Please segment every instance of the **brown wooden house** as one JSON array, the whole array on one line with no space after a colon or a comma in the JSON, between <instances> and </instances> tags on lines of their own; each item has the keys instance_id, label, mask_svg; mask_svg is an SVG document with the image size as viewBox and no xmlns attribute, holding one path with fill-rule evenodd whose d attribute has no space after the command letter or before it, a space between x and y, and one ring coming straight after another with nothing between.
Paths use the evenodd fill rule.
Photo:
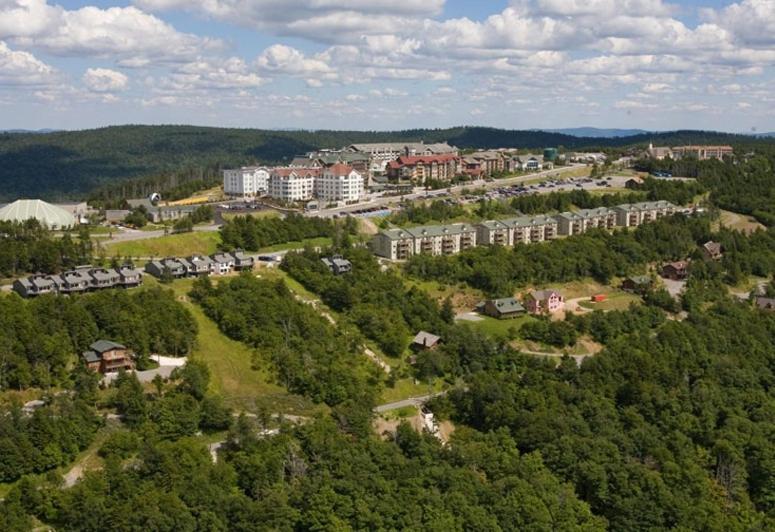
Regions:
<instances>
[{"instance_id":1,"label":"brown wooden house","mask_svg":"<svg viewBox=\"0 0 775 532\"><path fill-rule=\"evenodd\" d=\"M130 370L134 368L133 353L126 347L120 344L106 340L98 340L91 344L89 350L82 353L85 362L89 368L102 374L119 371L121 369Z\"/></svg>"},{"instance_id":2,"label":"brown wooden house","mask_svg":"<svg viewBox=\"0 0 775 532\"><path fill-rule=\"evenodd\" d=\"M676 261L674 262L666 263L662 268L662 277L673 280L684 280L688 275L688 261Z\"/></svg>"}]
</instances>

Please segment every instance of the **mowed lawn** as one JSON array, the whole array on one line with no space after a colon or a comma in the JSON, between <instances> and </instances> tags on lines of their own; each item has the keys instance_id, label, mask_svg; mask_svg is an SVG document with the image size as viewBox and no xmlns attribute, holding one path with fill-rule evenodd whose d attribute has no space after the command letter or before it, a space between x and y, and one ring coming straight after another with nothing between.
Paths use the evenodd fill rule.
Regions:
<instances>
[{"instance_id":1,"label":"mowed lawn","mask_svg":"<svg viewBox=\"0 0 775 532\"><path fill-rule=\"evenodd\" d=\"M641 297L637 295L622 291L618 291L614 292L606 293L606 299L601 302L592 302L591 300L579 301L579 306L591 310L600 310L604 311L617 310L626 310L633 303L640 304L642 301Z\"/></svg>"},{"instance_id":2,"label":"mowed lawn","mask_svg":"<svg viewBox=\"0 0 775 532\"><path fill-rule=\"evenodd\" d=\"M108 243L104 244L107 256L136 257L151 257L188 256L196 253L209 255L216 252L218 245L221 241L220 233L216 231L198 231L131 241Z\"/></svg>"},{"instance_id":3,"label":"mowed lawn","mask_svg":"<svg viewBox=\"0 0 775 532\"><path fill-rule=\"evenodd\" d=\"M494 337L506 337L510 336L510 331L513 330L519 331L523 324L537 319L529 314L525 314L515 318L505 319L498 319L483 315L479 315L482 319L479 321L457 320L456 323L469 326L474 329Z\"/></svg>"}]
</instances>

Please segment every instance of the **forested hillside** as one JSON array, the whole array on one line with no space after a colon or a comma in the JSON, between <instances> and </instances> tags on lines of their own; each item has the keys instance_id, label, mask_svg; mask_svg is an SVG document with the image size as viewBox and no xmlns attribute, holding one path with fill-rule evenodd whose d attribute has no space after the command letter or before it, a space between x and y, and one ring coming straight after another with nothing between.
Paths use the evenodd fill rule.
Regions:
<instances>
[{"instance_id":1,"label":"forested hillside","mask_svg":"<svg viewBox=\"0 0 775 532\"><path fill-rule=\"evenodd\" d=\"M461 148L484 148L507 147L538 149L547 146L564 146L568 148L597 147L614 147L649 142L674 144L701 143L766 144L772 140L710 132L684 131L605 139L577 137L555 133L474 127L462 127L447 129L421 129L392 132L348 131L278 131L177 126L114 126L100 129L42 134L0 133L0 201L26 197L41 197L46 199L77 198L94 195L109 196L119 194L124 196L141 195L151 187L169 191L189 181L217 178L222 167L253 163L281 163L300 153L324 147L338 147L357 142L414 141L438 142L447 141ZM126 189L97 190L122 181Z\"/></svg>"}]
</instances>

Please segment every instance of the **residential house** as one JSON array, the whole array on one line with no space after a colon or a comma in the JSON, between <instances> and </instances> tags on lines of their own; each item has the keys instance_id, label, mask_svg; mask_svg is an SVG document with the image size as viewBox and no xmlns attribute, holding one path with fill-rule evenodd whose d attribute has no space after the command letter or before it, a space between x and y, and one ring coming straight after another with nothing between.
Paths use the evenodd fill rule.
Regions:
<instances>
[{"instance_id":1,"label":"residential house","mask_svg":"<svg viewBox=\"0 0 775 532\"><path fill-rule=\"evenodd\" d=\"M192 255L184 259L183 258L179 259L185 268L187 276L200 276L207 275L211 272L213 261L208 256L195 254L197 255Z\"/></svg>"},{"instance_id":2,"label":"residential house","mask_svg":"<svg viewBox=\"0 0 775 532\"><path fill-rule=\"evenodd\" d=\"M644 179L638 176L636 176L629 179L625 182L625 188L630 189L638 189L644 184Z\"/></svg>"},{"instance_id":3,"label":"residential house","mask_svg":"<svg viewBox=\"0 0 775 532\"><path fill-rule=\"evenodd\" d=\"M545 290L535 290L528 292L524 299L524 305L531 314L553 313L563 310L564 306L564 297L557 291L550 288Z\"/></svg>"},{"instance_id":4,"label":"residential house","mask_svg":"<svg viewBox=\"0 0 775 532\"><path fill-rule=\"evenodd\" d=\"M625 291L639 294L643 294L649 290L650 290L654 282L652 278L644 275L645 276L631 276L626 278L622 281L621 288Z\"/></svg>"},{"instance_id":5,"label":"residential house","mask_svg":"<svg viewBox=\"0 0 775 532\"><path fill-rule=\"evenodd\" d=\"M91 277L88 273L89 266L85 266L77 269L67 271L59 275L51 277L57 287L57 291L61 294L69 294L82 293L88 291L92 286L92 281Z\"/></svg>"},{"instance_id":6,"label":"residential house","mask_svg":"<svg viewBox=\"0 0 775 532\"><path fill-rule=\"evenodd\" d=\"M48 293L52 293L56 291L56 286L49 276L43 275L34 275L24 279L18 279L13 282L13 290L23 297L31 297L41 295Z\"/></svg>"},{"instance_id":7,"label":"residential house","mask_svg":"<svg viewBox=\"0 0 775 532\"><path fill-rule=\"evenodd\" d=\"M458 174L459 157L453 154L444 154L440 155L408 156L402 156L395 160L389 162L386 168L388 178L395 182L409 181L416 184L425 185L432 181L449 181Z\"/></svg>"},{"instance_id":8,"label":"residential house","mask_svg":"<svg viewBox=\"0 0 775 532\"><path fill-rule=\"evenodd\" d=\"M274 168L270 175L268 189L268 194L273 198L288 203L311 200L314 195L315 180L320 174L320 168Z\"/></svg>"},{"instance_id":9,"label":"residential house","mask_svg":"<svg viewBox=\"0 0 775 532\"><path fill-rule=\"evenodd\" d=\"M414 350L432 350L436 348L441 341L441 337L425 331L421 331L413 338L411 345Z\"/></svg>"},{"instance_id":10,"label":"residential house","mask_svg":"<svg viewBox=\"0 0 775 532\"><path fill-rule=\"evenodd\" d=\"M718 260L723 256L721 244L713 241L710 241L703 244L702 249L704 256L709 259L714 260Z\"/></svg>"},{"instance_id":11,"label":"residential house","mask_svg":"<svg viewBox=\"0 0 775 532\"><path fill-rule=\"evenodd\" d=\"M509 241L511 245L516 245L520 243L536 243L554 239L558 233L558 223L556 219L552 217L544 215L532 215L500 220L500 222L509 228Z\"/></svg>"},{"instance_id":12,"label":"residential house","mask_svg":"<svg viewBox=\"0 0 775 532\"><path fill-rule=\"evenodd\" d=\"M493 318L500 319L514 318L527 312L525 308L515 297L509 297L507 298L493 299L487 300L481 303L477 307L480 312Z\"/></svg>"},{"instance_id":13,"label":"residential house","mask_svg":"<svg viewBox=\"0 0 775 532\"><path fill-rule=\"evenodd\" d=\"M119 285L125 288L130 288L140 286L143 281L143 274L141 270L127 265L125 265L120 267L116 270L119 277Z\"/></svg>"},{"instance_id":14,"label":"residential house","mask_svg":"<svg viewBox=\"0 0 775 532\"><path fill-rule=\"evenodd\" d=\"M673 261L675 262L670 262L663 265L661 275L665 278L673 280L684 280L688 275L688 261Z\"/></svg>"},{"instance_id":15,"label":"residential house","mask_svg":"<svg viewBox=\"0 0 775 532\"><path fill-rule=\"evenodd\" d=\"M234 268L236 271L251 270L255 267L255 258L251 256L245 254L243 250L237 249L233 253L229 254L234 258Z\"/></svg>"},{"instance_id":16,"label":"residential house","mask_svg":"<svg viewBox=\"0 0 775 532\"><path fill-rule=\"evenodd\" d=\"M775 298L761 296L757 296L755 300L756 307L761 310L771 311L775 311Z\"/></svg>"},{"instance_id":17,"label":"residential house","mask_svg":"<svg viewBox=\"0 0 775 532\"><path fill-rule=\"evenodd\" d=\"M155 277L160 278L168 274L174 278L180 278L186 276L188 273L184 264L179 259L173 258L164 258L166 259L148 261L145 266L145 271Z\"/></svg>"},{"instance_id":18,"label":"residential house","mask_svg":"<svg viewBox=\"0 0 775 532\"><path fill-rule=\"evenodd\" d=\"M120 285L120 276L117 271L112 269L98 268L93 268L88 270L88 274L91 278L90 289L94 290L97 289L102 289L111 288Z\"/></svg>"},{"instance_id":19,"label":"residential house","mask_svg":"<svg viewBox=\"0 0 775 532\"><path fill-rule=\"evenodd\" d=\"M224 275L234 270L235 264L235 259L230 253L217 253L211 256L212 261L211 264L211 273L217 275Z\"/></svg>"},{"instance_id":20,"label":"residential house","mask_svg":"<svg viewBox=\"0 0 775 532\"><path fill-rule=\"evenodd\" d=\"M335 275L339 275L353 271L352 270L352 265L350 261L345 259L338 255L336 255L330 258L325 257L321 259L322 263Z\"/></svg>"},{"instance_id":21,"label":"residential house","mask_svg":"<svg viewBox=\"0 0 775 532\"><path fill-rule=\"evenodd\" d=\"M353 203L359 201L364 193L364 180L361 174L350 165L338 163L323 169L321 174L315 181L314 185L315 195L324 203L338 202Z\"/></svg>"},{"instance_id":22,"label":"residential house","mask_svg":"<svg viewBox=\"0 0 775 532\"><path fill-rule=\"evenodd\" d=\"M90 345L90 349L82 353L82 357L89 368L102 374L114 372L121 370L130 370L134 368L133 355L125 346L111 341L103 340L98 340Z\"/></svg>"},{"instance_id":23,"label":"residential house","mask_svg":"<svg viewBox=\"0 0 775 532\"><path fill-rule=\"evenodd\" d=\"M270 172L266 167L256 166L250 166L237 169L228 169L223 171L223 177L224 193L229 196L247 199L263 195L268 191L268 185L270 176Z\"/></svg>"},{"instance_id":24,"label":"residential house","mask_svg":"<svg viewBox=\"0 0 775 532\"><path fill-rule=\"evenodd\" d=\"M622 227L635 227L644 223L648 223L673 214L676 212L676 206L668 201L660 200L661 201L644 202L618 205L613 209L616 214L616 225Z\"/></svg>"}]
</instances>

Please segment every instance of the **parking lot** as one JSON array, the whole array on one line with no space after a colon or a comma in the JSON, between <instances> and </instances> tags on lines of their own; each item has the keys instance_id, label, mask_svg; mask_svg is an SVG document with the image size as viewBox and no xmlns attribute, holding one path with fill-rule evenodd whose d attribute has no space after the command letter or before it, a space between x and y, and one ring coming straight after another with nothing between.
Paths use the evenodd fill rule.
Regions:
<instances>
[{"instance_id":1,"label":"parking lot","mask_svg":"<svg viewBox=\"0 0 775 532\"><path fill-rule=\"evenodd\" d=\"M464 202L475 202L483 198L497 200L507 199L520 196L539 193L564 192L575 190L584 190L591 191L595 190L622 189L628 177L624 176L609 176L604 178L584 178L550 179L543 182L529 185L525 184L518 184L490 189L482 195L469 195L463 196Z\"/></svg>"}]
</instances>

